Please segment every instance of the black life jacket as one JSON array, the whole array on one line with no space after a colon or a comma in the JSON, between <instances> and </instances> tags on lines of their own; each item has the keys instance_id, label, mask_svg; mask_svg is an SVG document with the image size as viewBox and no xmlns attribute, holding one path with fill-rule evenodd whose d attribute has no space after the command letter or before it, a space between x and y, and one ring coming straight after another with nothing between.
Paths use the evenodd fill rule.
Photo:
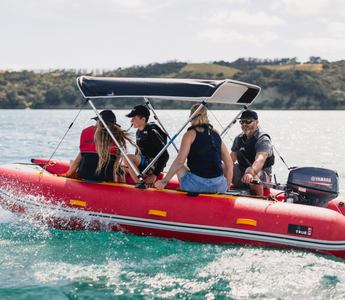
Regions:
<instances>
[{"instance_id":1,"label":"black life jacket","mask_svg":"<svg viewBox=\"0 0 345 300\"><path fill-rule=\"evenodd\" d=\"M138 128L136 135L136 143L139 148L141 152L141 155L145 156L148 161L150 161L157 156L160 151L164 148L167 142L167 135L157 124L150 122L145 127L141 132ZM158 176L159 174L164 168L169 158L168 150L165 150L162 154L157 160L155 169L153 173L154 175Z\"/></svg>"},{"instance_id":2,"label":"black life jacket","mask_svg":"<svg viewBox=\"0 0 345 300\"><path fill-rule=\"evenodd\" d=\"M142 147L141 143L145 143L145 139L149 137L152 130L154 130L160 140L161 140L163 147L167 144L167 135L156 123L152 122L149 123L148 122L146 126L143 131L137 130L136 134L136 138L137 144L139 148L145 148L147 147ZM145 154L142 155L146 156Z\"/></svg>"},{"instance_id":3,"label":"black life jacket","mask_svg":"<svg viewBox=\"0 0 345 300\"><path fill-rule=\"evenodd\" d=\"M159 136L162 140L165 146L167 143L167 137L168 137L166 133L162 130L160 126L159 126L155 123L153 122L148 123L149 127L150 125L151 130L154 130L158 131L159 135Z\"/></svg>"},{"instance_id":4,"label":"black life jacket","mask_svg":"<svg viewBox=\"0 0 345 300\"><path fill-rule=\"evenodd\" d=\"M82 131L80 142L80 151L82 156L82 160L77 172L77 176L80 178L99 181L113 181L114 179L113 171L114 165L116 158L116 147L113 141L112 143L111 150L111 157L108 165L104 166L99 174L94 173L97 169L99 157L96 148L96 142L94 139L94 135L96 128L95 126L90 126Z\"/></svg>"},{"instance_id":5,"label":"black life jacket","mask_svg":"<svg viewBox=\"0 0 345 300\"><path fill-rule=\"evenodd\" d=\"M237 156L237 160L240 166L246 168L247 168L253 164L255 160L256 154L255 145L258 141L262 137L266 136L271 140L270 136L268 134L264 132L260 132L259 136L257 137L255 136L255 132L254 134L249 140L245 140L247 136L243 133L242 133L237 137L236 152ZM264 164L263 168L267 168L273 166L271 165L274 165L275 158L272 150L272 155L268 157L267 158Z\"/></svg>"},{"instance_id":6,"label":"black life jacket","mask_svg":"<svg viewBox=\"0 0 345 300\"><path fill-rule=\"evenodd\" d=\"M188 128L188 131L194 129L197 134L187 158L187 164L191 171L193 173L201 177L210 178L218 177L223 174L223 170L221 166L221 141L220 137L215 142L214 135L219 135L212 130L212 125L206 123L203 127L205 132L198 132L195 128L201 126L192 126ZM201 136L206 133L206 137L210 137L211 143L209 143L209 138L205 139L206 138ZM198 148L203 145L205 145L201 148Z\"/></svg>"}]
</instances>

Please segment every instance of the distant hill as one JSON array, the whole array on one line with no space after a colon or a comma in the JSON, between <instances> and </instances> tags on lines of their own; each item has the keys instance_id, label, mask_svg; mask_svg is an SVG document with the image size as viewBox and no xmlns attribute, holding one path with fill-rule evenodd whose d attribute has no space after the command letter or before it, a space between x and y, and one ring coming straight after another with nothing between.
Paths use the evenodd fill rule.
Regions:
<instances>
[{"instance_id":1,"label":"distant hill","mask_svg":"<svg viewBox=\"0 0 345 300\"><path fill-rule=\"evenodd\" d=\"M184 74L188 73L191 75L206 74L210 74L207 76L214 76L224 78L233 78L233 77L236 73L241 72L240 70L230 67L213 64L202 63L198 64L194 63L195 64L188 64L182 68L179 72L180 74Z\"/></svg>"},{"instance_id":2,"label":"distant hill","mask_svg":"<svg viewBox=\"0 0 345 300\"><path fill-rule=\"evenodd\" d=\"M308 64L284 65L262 65L257 67L260 68L266 68L271 70L282 71L293 71L297 70L302 71L322 71L323 69L323 64L314 64L306 63Z\"/></svg>"},{"instance_id":3,"label":"distant hill","mask_svg":"<svg viewBox=\"0 0 345 300\"><path fill-rule=\"evenodd\" d=\"M82 75L112 77L155 77L208 79L215 80L228 78L258 85L263 89L252 107L256 109L345 109L345 61L333 62L323 61L319 58L315 58L316 63L299 64L293 59L284 59L280 61L265 61L253 59L248 60L240 59L234 62L220 62L193 64L182 62L153 63L146 66L137 66L105 72L101 75L72 70L55 70L54 72L38 74L31 71L12 72L0 71L0 108L80 108L84 101L76 85L76 78ZM119 108L129 108L138 103L138 99L130 99L125 98L116 100L116 105L105 98L96 101L99 108L115 106ZM190 108L190 102L164 101L153 100L154 108ZM214 108L232 108L225 105L213 105Z\"/></svg>"}]
</instances>

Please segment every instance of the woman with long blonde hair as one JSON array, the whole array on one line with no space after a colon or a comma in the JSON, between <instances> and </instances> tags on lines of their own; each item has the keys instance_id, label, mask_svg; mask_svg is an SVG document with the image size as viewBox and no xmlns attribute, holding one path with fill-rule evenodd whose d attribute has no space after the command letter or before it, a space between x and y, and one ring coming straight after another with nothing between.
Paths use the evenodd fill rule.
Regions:
<instances>
[{"instance_id":1,"label":"woman with long blonde hair","mask_svg":"<svg viewBox=\"0 0 345 300\"><path fill-rule=\"evenodd\" d=\"M156 182L155 186L159 189L163 189L172 177L177 174L180 184L181 189L185 191L201 193L215 193L224 192L230 189L232 177L233 164L229 153L225 145L222 141L217 131L209 124L209 120L207 116L207 110L204 105L193 118L190 122L192 126L188 130L183 136L179 152L166 175L162 180ZM194 113L200 104L192 105L190 116ZM225 177L222 166L222 162L225 164ZM185 163L187 158L187 166Z\"/></svg>"},{"instance_id":2,"label":"woman with long blonde hair","mask_svg":"<svg viewBox=\"0 0 345 300\"><path fill-rule=\"evenodd\" d=\"M118 150L112 138L98 117L93 117L97 121L96 126L91 126L83 130L80 141L80 151L77 157L66 174L68 176L73 176L74 172L78 170L76 175L80 178L96 181L124 181L123 175L124 173L120 166L122 155L120 150ZM100 114L121 148L127 153L127 149L126 140L135 147L137 147L130 137L130 133L121 129L121 128L116 122L116 115L110 110L103 110Z\"/></svg>"}]
</instances>

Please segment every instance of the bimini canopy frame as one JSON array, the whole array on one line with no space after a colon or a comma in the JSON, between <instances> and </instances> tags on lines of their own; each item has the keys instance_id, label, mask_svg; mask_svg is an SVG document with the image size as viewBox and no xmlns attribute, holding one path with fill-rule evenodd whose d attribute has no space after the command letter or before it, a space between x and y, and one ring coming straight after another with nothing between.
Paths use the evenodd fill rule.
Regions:
<instances>
[{"instance_id":1,"label":"bimini canopy frame","mask_svg":"<svg viewBox=\"0 0 345 300\"><path fill-rule=\"evenodd\" d=\"M194 116L206 103L215 103L239 105L244 106L242 111L252 104L261 90L258 86L229 79L221 80L174 79L160 78L107 78L82 76L77 79L77 84L84 97L89 100L92 107L100 118L99 114L93 105L90 99L103 98L113 98L116 102L116 98L131 97L143 97L147 103L149 98L186 101L201 102L199 108L190 116L188 120L153 160L149 164L142 174L136 174L140 179L162 154L173 142ZM128 162L127 155L123 153Z\"/></svg>"},{"instance_id":2,"label":"bimini canopy frame","mask_svg":"<svg viewBox=\"0 0 345 300\"><path fill-rule=\"evenodd\" d=\"M77 79L77 83L80 90L84 97L89 99L98 98L142 97L146 98L165 99L173 100L192 101L200 102L208 97L208 103L217 103L241 105L249 106L255 99L260 91L260 87L250 84L228 79L224 80L207 80L185 79L149 78L112 78L90 77L82 76Z\"/></svg>"}]
</instances>

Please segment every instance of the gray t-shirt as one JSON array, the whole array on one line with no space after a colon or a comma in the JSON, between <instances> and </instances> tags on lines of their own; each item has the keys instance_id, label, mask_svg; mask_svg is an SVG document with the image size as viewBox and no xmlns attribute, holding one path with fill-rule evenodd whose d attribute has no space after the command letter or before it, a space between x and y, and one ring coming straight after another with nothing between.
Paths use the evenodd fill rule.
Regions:
<instances>
[{"instance_id":1,"label":"gray t-shirt","mask_svg":"<svg viewBox=\"0 0 345 300\"><path fill-rule=\"evenodd\" d=\"M261 152L267 152L269 157L270 156L271 156L273 152L273 147L271 141L267 135L263 136L256 142L255 147L255 151L256 153ZM237 141L240 135L237 135L232 145L231 150L231 151L235 152L238 151L237 146L236 148L237 142ZM249 140L249 141L255 137L256 139L263 132L258 128ZM271 167L263 168L264 171L271 173L272 171L272 165ZM244 136L244 140L246 138L245 134Z\"/></svg>"}]
</instances>

